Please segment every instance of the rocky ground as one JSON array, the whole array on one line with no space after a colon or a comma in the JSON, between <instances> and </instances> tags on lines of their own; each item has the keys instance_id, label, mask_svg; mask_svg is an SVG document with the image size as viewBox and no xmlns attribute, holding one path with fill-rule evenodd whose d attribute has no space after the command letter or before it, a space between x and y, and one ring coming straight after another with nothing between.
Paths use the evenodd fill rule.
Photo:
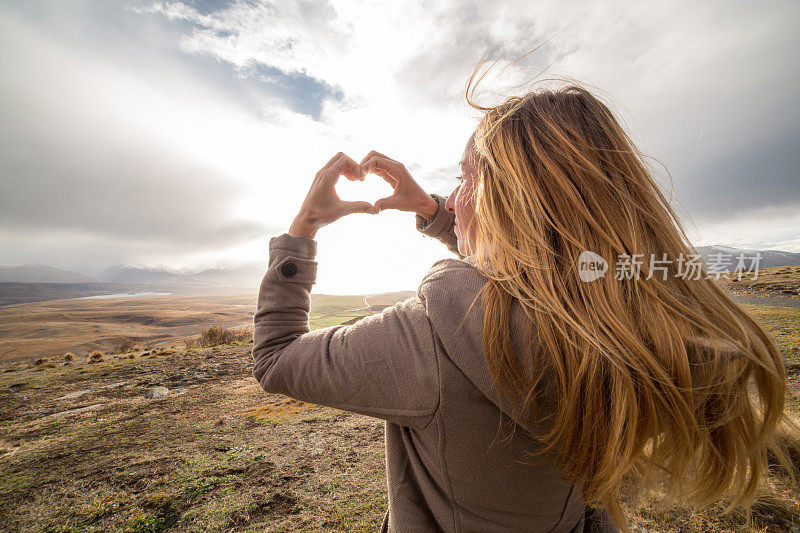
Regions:
<instances>
[{"instance_id":1,"label":"rocky ground","mask_svg":"<svg viewBox=\"0 0 800 533\"><path fill-rule=\"evenodd\" d=\"M70 531L377 531L387 506L383 421L265 393L251 376L251 343L192 349L178 348L103 355L102 361L48 359L0 364L0 531ZM629 516L634 531L744 531L742 515L724 517L718 510L657 510L654 500ZM757 531L800 531L800 501L782 477L771 477L765 481L753 521ZM799 309L763 309L758 316L778 342L788 359L796 357ZM797 394L800 366L790 367L790 383ZM795 398L789 408L796 414L799 408Z\"/></svg>"},{"instance_id":2,"label":"rocky ground","mask_svg":"<svg viewBox=\"0 0 800 533\"><path fill-rule=\"evenodd\" d=\"M293 531L297 529L340 530L378 527L386 506L382 422L368 418L264 393L250 374L250 345L246 344L177 352L123 354L98 363L46 363L33 367L6 364L0 382L0 531L159 531L167 529L186 531L260 530Z\"/></svg>"},{"instance_id":3,"label":"rocky ground","mask_svg":"<svg viewBox=\"0 0 800 533\"><path fill-rule=\"evenodd\" d=\"M785 267L776 267L750 272L741 276L737 274L726 274L719 279L724 289L733 294L747 296L757 296L777 298L800 298L800 266L787 266Z\"/></svg>"}]
</instances>

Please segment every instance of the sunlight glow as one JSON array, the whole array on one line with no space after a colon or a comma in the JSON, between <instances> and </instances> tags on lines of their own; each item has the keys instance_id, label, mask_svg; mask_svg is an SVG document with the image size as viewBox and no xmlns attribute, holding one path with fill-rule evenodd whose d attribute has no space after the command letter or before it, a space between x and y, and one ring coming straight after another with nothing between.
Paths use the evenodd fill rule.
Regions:
<instances>
[{"instance_id":1,"label":"sunlight glow","mask_svg":"<svg viewBox=\"0 0 800 533\"><path fill-rule=\"evenodd\" d=\"M373 174L366 174L364 181L351 181L344 177L340 178L335 188L338 195L343 201L366 201L373 204L380 198L387 197L393 194L394 190L383 178Z\"/></svg>"}]
</instances>

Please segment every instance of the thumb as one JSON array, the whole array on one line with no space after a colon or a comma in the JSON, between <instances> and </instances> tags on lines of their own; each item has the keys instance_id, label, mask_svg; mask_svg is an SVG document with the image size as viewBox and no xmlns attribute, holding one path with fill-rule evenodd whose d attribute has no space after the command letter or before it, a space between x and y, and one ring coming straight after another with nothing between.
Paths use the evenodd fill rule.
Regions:
<instances>
[{"instance_id":1,"label":"thumb","mask_svg":"<svg viewBox=\"0 0 800 533\"><path fill-rule=\"evenodd\" d=\"M374 206L380 210L394 208L397 204L397 199L393 196L382 198L375 202Z\"/></svg>"},{"instance_id":2,"label":"thumb","mask_svg":"<svg viewBox=\"0 0 800 533\"><path fill-rule=\"evenodd\" d=\"M348 213L359 213L376 214L380 211L377 207L367 202L361 201L348 201L344 202Z\"/></svg>"}]
</instances>

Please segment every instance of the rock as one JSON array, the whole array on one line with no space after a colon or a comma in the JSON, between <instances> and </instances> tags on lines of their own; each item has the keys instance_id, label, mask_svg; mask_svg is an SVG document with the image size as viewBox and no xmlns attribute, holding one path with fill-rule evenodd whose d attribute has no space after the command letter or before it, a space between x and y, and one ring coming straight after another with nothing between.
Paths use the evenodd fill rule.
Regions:
<instances>
[{"instance_id":1,"label":"rock","mask_svg":"<svg viewBox=\"0 0 800 533\"><path fill-rule=\"evenodd\" d=\"M124 386L128 384L130 382L125 381L121 381L103 386L104 389L110 389L119 388Z\"/></svg>"},{"instance_id":2,"label":"rock","mask_svg":"<svg viewBox=\"0 0 800 533\"><path fill-rule=\"evenodd\" d=\"M150 389L145 393L145 397L151 399L160 399L166 397L169 393L169 389L160 385L159 387L154 387Z\"/></svg>"},{"instance_id":3,"label":"rock","mask_svg":"<svg viewBox=\"0 0 800 533\"><path fill-rule=\"evenodd\" d=\"M97 408L102 406L104 404L94 404L87 406L53 413L44 417L45 418L49 418L62 416L70 414L78 413Z\"/></svg>"},{"instance_id":4,"label":"rock","mask_svg":"<svg viewBox=\"0 0 800 533\"><path fill-rule=\"evenodd\" d=\"M167 379L171 384L173 386L184 386L190 383L190 379L188 375L179 373L168 377Z\"/></svg>"},{"instance_id":5,"label":"rock","mask_svg":"<svg viewBox=\"0 0 800 533\"><path fill-rule=\"evenodd\" d=\"M177 396L185 394L187 391L187 389L185 388L181 388L179 389L175 389L177 390L173 391L173 395Z\"/></svg>"},{"instance_id":6,"label":"rock","mask_svg":"<svg viewBox=\"0 0 800 533\"><path fill-rule=\"evenodd\" d=\"M66 394L66 395L56 398L56 400L60 400L73 399L78 398L86 394L93 392L93 390L87 390L89 389L85 390L81 390Z\"/></svg>"}]
</instances>

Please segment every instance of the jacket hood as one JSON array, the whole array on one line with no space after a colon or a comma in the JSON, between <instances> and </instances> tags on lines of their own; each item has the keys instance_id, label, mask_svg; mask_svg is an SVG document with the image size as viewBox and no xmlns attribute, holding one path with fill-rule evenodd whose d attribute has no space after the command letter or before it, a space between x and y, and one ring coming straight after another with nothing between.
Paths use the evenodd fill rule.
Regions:
<instances>
[{"instance_id":1,"label":"jacket hood","mask_svg":"<svg viewBox=\"0 0 800 533\"><path fill-rule=\"evenodd\" d=\"M510 404L508 399L501 400L486 359L484 343L484 321L481 293L488 280L468 258L462 259L447 258L434 263L418 288L418 296L423 302L432 325L450 359L489 400L500 408L505 414L530 433L537 434L551 429L556 404L554 379L547 361L538 356L535 371L532 352L536 345L531 343L535 336L530 320L517 300L512 300L511 319L511 334L517 360L531 383L540 378L536 386L537 402L536 415L526 409L520 418L515 414L520 403Z\"/></svg>"}]
</instances>

